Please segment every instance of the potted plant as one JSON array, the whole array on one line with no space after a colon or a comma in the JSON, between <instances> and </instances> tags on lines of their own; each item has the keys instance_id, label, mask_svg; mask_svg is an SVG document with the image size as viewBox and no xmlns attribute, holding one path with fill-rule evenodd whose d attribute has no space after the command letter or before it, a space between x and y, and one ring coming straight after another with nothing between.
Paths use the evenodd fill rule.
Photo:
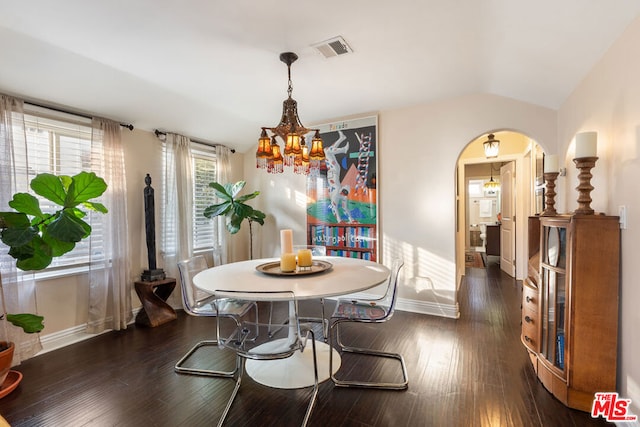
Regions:
<instances>
[{"instance_id":1,"label":"potted plant","mask_svg":"<svg viewBox=\"0 0 640 427\"><path fill-rule=\"evenodd\" d=\"M0 212L0 240L9 247L9 255L16 259L16 267L24 271L41 270L49 266L53 259L72 250L77 242L91 235L91 226L82 219L87 215L83 208L107 214L107 208L103 205L91 200L103 194L107 187L105 181L92 172L82 172L72 177L63 175L59 176L46 173L35 175L30 184L31 189L38 195L60 207L53 213L43 212L38 199L29 193L16 193L8 204L15 211L7 212ZM10 314L6 311L4 294L2 294L3 307L0 319L6 316L6 320L28 333L40 332L44 328L42 316L29 313ZM3 292L1 275L0 277L0 293ZM4 342L5 346L11 347L13 343Z\"/></svg>"},{"instance_id":2,"label":"potted plant","mask_svg":"<svg viewBox=\"0 0 640 427\"><path fill-rule=\"evenodd\" d=\"M237 196L247 183L244 181L239 181L232 184L229 183L222 185L216 182L212 182L208 185L214 189L218 198L222 200L220 203L209 206L204 211L204 216L208 218L214 218L220 215L226 215L226 228L232 234L236 234L240 229L242 223L245 219L249 221L250 241L250 257L253 258L253 251L252 224L254 221L263 226L266 215L262 212L253 208L245 202L258 196L261 192L257 191L241 196Z\"/></svg>"}]
</instances>

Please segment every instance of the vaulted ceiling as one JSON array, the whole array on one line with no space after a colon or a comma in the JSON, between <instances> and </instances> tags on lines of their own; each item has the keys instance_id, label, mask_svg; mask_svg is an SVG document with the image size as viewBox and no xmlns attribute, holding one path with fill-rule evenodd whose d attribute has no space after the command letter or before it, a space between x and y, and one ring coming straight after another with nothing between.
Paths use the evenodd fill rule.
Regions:
<instances>
[{"instance_id":1,"label":"vaulted ceiling","mask_svg":"<svg viewBox=\"0 0 640 427\"><path fill-rule=\"evenodd\" d=\"M279 59L280 52L295 51L300 59L292 65L293 98L298 100L300 119L307 126L343 116L409 106L472 93L492 93L555 109L559 107L622 32L640 13L638 0L423 0L327 0L319 2L304 0L135 0L85 1L81 0L33 1L0 0L0 92L132 123L139 128L173 131L245 151L255 146L260 127L277 125L287 90L287 69ZM341 35L354 52L325 59L312 45Z\"/></svg>"}]
</instances>

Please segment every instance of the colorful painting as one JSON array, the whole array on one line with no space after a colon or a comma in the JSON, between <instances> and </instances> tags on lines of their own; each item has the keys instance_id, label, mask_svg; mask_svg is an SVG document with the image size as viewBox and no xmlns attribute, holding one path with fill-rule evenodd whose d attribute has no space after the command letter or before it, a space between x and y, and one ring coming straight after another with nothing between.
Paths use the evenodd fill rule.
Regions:
<instances>
[{"instance_id":1,"label":"colorful painting","mask_svg":"<svg viewBox=\"0 0 640 427\"><path fill-rule=\"evenodd\" d=\"M319 126L323 141L326 160L319 173L309 176L307 180L307 241L309 245L319 245L326 246L328 255L359 258L376 261L378 244L377 221L377 117L367 117Z\"/></svg>"}]
</instances>

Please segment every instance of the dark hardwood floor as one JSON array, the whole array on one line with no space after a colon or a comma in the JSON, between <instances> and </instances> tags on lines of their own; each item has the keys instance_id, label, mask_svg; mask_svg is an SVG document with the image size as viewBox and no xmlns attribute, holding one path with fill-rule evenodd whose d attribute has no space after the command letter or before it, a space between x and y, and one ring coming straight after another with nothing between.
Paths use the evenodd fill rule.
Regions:
<instances>
[{"instance_id":1,"label":"dark hardwood floor","mask_svg":"<svg viewBox=\"0 0 640 427\"><path fill-rule=\"evenodd\" d=\"M397 311L392 320L382 325L359 325L346 331L345 336L358 343L368 342L400 352L405 356L409 373L409 389L402 392L346 389L336 389L330 381L321 383L318 402L310 421L311 426L590 426L608 425L603 419L592 420L590 414L568 409L550 395L536 378L520 340L520 308L521 286L500 271L495 262L490 262L487 269L469 268L459 294L461 318L456 320ZM232 380L174 374L173 365L196 341L211 338L214 319L189 317L180 312L178 320L156 328L132 327L126 331L112 332L33 358L16 368L24 374L24 380L15 391L0 400L0 412L12 426L208 426L216 424L233 387ZM295 426L301 423L310 390L281 390L263 387L246 376L228 419L228 426ZM379 374L385 367L345 358L342 365L357 375ZM210 354L202 354L198 362L219 366L233 363L233 354L212 349ZM318 305L306 303L300 305L303 314L314 315Z\"/></svg>"}]
</instances>

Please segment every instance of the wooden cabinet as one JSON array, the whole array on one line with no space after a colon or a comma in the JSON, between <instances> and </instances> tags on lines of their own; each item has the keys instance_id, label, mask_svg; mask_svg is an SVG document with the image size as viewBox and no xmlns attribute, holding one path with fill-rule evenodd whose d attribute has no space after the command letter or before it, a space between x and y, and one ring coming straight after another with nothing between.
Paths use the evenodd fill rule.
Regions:
<instances>
[{"instance_id":1,"label":"wooden cabinet","mask_svg":"<svg viewBox=\"0 0 640 427\"><path fill-rule=\"evenodd\" d=\"M522 320L522 341L529 351L536 353L539 351L539 318L539 296L538 289L534 286L530 280L525 280L523 287Z\"/></svg>"},{"instance_id":2,"label":"wooden cabinet","mask_svg":"<svg viewBox=\"0 0 640 427\"><path fill-rule=\"evenodd\" d=\"M500 256L500 247L501 249L500 240L500 225L486 225L486 254L489 255Z\"/></svg>"},{"instance_id":3,"label":"wooden cabinet","mask_svg":"<svg viewBox=\"0 0 640 427\"><path fill-rule=\"evenodd\" d=\"M601 215L559 215L555 216L530 218L530 241L529 253L530 263L537 264L537 278L534 266L530 266L530 275L523 285L522 322L522 341L529 352L539 379L550 392L567 406L590 412L595 392L616 391L616 383L620 231L617 217ZM536 248L531 235L539 222L539 244Z\"/></svg>"}]
</instances>

